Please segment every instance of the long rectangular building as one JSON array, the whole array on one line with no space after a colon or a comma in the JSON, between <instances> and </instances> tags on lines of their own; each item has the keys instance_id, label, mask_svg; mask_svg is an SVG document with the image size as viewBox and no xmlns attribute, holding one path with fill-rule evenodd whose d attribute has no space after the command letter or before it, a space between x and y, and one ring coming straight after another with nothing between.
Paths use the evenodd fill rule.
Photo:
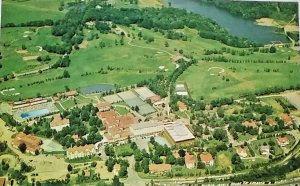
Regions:
<instances>
[{"instance_id":1,"label":"long rectangular building","mask_svg":"<svg viewBox=\"0 0 300 186\"><path fill-rule=\"evenodd\" d=\"M182 124L181 124L175 123L177 124L172 124L164 126L164 132L169 141L174 145L174 144L179 145L183 145L193 143L195 138L191 131L188 129L186 125Z\"/></svg>"}]
</instances>

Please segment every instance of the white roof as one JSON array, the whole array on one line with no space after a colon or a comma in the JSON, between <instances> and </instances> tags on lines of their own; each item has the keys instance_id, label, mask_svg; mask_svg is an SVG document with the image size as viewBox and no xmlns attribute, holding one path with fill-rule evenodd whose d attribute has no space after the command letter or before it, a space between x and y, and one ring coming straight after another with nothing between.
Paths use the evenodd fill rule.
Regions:
<instances>
[{"instance_id":1,"label":"white roof","mask_svg":"<svg viewBox=\"0 0 300 186\"><path fill-rule=\"evenodd\" d=\"M195 139L195 138L189 129L183 124L170 124L165 126L165 129L173 139L176 142L184 141L188 140Z\"/></svg>"},{"instance_id":2,"label":"white roof","mask_svg":"<svg viewBox=\"0 0 300 186\"><path fill-rule=\"evenodd\" d=\"M140 123L134 124L130 126L130 130L133 134L134 136L150 134L151 133L155 133L163 131L164 127L163 128L164 124L160 122L144 122Z\"/></svg>"},{"instance_id":3,"label":"white roof","mask_svg":"<svg viewBox=\"0 0 300 186\"><path fill-rule=\"evenodd\" d=\"M135 91L143 101L151 97L157 95L155 94L150 90L146 87L139 87L141 88L136 88Z\"/></svg>"},{"instance_id":4,"label":"white roof","mask_svg":"<svg viewBox=\"0 0 300 186\"><path fill-rule=\"evenodd\" d=\"M186 96L188 96L188 92L176 92L177 95Z\"/></svg>"}]
</instances>

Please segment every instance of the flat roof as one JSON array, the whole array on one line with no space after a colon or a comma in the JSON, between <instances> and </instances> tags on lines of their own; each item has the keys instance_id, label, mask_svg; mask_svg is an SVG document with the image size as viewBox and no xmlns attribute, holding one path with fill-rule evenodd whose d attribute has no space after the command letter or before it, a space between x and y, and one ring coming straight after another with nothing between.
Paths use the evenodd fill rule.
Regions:
<instances>
[{"instance_id":1,"label":"flat roof","mask_svg":"<svg viewBox=\"0 0 300 186\"><path fill-rule=\"evenodd\" d=\"M143 101L147 99L156 95L157 94L154 94L151 90L146 87L138 87L140 88L136 88L135 91Z\"/></svg>"},{"instance_id":2,"label":"flat roof","mask_svg":"<svg viewBox=\"0 0 300 186\"><path fill-rule=\"evenodd\" d=\"M185 141L187 140L191 140L195 139L194 135L191 132L184 124L169 124L171 125L167 125L164 127L165 129L169 134L175 142Z\"/></svg>"}]
</instances>

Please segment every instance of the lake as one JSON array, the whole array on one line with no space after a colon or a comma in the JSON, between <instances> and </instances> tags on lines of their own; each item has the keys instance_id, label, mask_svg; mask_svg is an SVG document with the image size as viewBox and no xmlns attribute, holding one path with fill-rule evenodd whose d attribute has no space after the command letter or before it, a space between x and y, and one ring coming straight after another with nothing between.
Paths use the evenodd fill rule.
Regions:
<instances>
[{"instance_id":1,"label":"lake","mask_svg":"<svg viewBox=\"0 0 300 186\"><path fill-rule=\"evenodd\" d=\"M81 88L80 91L81 93L85 94L100 93L106 92L113 91L116 89L114 85L108 84L96 84L98 85L93 85Z\"/></svg>"},{"instance_id":2,"label":"lake","mask_svg":"<svg viewBox=\"0 0 300 186\"><path fill-rule=\"evenodd\" d=\"M175 8L185 9L190 12L196 13L209 18L217 22L221 26L227 29L230 33L232 35L246 38L258 43L264 44L268 44L272 41L279 41L286 42L290 41L285 37L287 36L274 33L275 31L275 27L271 27L256 25L254 20L250 20L235 16L226 11L216 7L215 6L200 2L197 0L164 0L166 3L171 2L171 6Z\"/></svg>"}]
</instances>

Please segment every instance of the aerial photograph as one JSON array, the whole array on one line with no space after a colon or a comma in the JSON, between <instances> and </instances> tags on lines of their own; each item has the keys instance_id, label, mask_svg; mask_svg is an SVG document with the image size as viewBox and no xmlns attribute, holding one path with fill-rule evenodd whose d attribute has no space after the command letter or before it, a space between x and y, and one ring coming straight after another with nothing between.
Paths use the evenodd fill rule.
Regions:
<instances>
[{"instance_id":1,"label":"aerial photograph","mask_svg":"<svg viewBox=\"0 0 300 186\"><path fill-rule=\"evenodd\" d=\"M300 76L299 1L180 0L0 0L1 25L0 40L0 186L214 186L247 185L252 186L269 185L300 186Z\"/></svg>"}]
</instances>

